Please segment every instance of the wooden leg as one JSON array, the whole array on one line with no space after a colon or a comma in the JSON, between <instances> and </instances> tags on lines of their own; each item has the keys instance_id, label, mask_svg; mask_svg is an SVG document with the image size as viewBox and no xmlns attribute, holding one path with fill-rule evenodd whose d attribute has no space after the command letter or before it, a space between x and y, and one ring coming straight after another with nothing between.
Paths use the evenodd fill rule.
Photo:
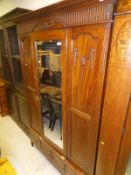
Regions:
<instances>
[{"instance_id":1,"label":"wooden leg","mask_svg":"<svg viewBox=\"0 0 131 175\"><path fill-rule=\"evenodd\" d=\"M31 145L33 148L34 144L31 140Z\"/></svg>"}]
</instances>

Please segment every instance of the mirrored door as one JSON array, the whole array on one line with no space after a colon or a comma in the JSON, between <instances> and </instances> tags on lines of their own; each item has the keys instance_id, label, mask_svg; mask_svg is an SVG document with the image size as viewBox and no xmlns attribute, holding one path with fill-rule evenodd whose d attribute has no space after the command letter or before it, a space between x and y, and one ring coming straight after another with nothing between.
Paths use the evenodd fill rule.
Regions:
<instances>
[{"instance_id":1,"label":"mirrored door","mask_svg":"<svg viewBox=\"0 0 131 175\"><path fill-rule=\"evenodd\" d=\"M65 115L64 111L63 110L63 106L65 102L65 98L66 94L64 94L65 90L65 67L64 60L65 62L64 51L65 45L63 37L62 38L57 36L56 37L56 33L54 33L55 37L51 38L50 34L54 32L49 32L49 35L40 35L35 37L36 58L37 64L37 70L39 82L38 81L39 87L40 96L41 104L41 112L42 120L43 132L44 136L48 141L61 149L64 149L64 138L63 119Z\"/></svg>"}]
</instances>

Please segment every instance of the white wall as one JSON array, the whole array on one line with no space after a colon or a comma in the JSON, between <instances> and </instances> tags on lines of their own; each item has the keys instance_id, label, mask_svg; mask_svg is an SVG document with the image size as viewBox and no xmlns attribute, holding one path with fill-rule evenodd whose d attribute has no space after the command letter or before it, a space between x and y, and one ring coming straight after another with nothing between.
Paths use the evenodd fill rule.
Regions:
<instances>
[{"instance_id":1,"label":"white wall","mask_svg":"<svg viewBox=\"0 0 131 175\"><path fill-rule=\"evenodd\" d=\"M34 10L38 9L43 7L57 2L61 1L63 0L0 0L0 16L1 16L5 14L15 8L18 7L29 9Z\"/></svg>"}]
</instances>

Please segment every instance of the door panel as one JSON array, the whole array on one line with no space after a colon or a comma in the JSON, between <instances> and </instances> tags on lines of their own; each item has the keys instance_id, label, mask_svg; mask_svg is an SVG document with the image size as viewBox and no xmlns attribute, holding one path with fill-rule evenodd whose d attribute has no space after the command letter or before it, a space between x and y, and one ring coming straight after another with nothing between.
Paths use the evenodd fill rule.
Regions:
<instances>
[{"instance_id":1,"label":"door panel","mask_svg":"<svg viewBox=\"0 0 131 175\"><path fill-rule=\"evenodd\" d=\"M67 64L66 55L66 34L65 30L64 30L58 29L60 30L45 31L39 32L35 32L31 34L32 52L33 61L35 74L37 75L36 85L35 87L40 97L40 102L38 107L41 112L40 114L41 116L42 134L44 139L48 142L56 149L60 152L64 154L65 153L66 145L66 125L66 88L66 83L67 85L66 76L66 68Z\"/></svg>"},{"instance_id":2,"label":"door panel","mask_svg":"<svg viewBox=\"0 0 131 175\"><path fill-rule=\"evenodd\" d=\"M38 95L34 92L28 89L27 91L28 95L28 102L30 107L29 111L30 109L31 121L31 127L37 131L39 133L43 132L42 131L41 127L42 125L41 115L40 106L40 100Z\"/></svg>"},{"instance_id":3,"label":"door panel","mask_svg":"<svg viewBox=\"0 0 131 175\"><path fill-rule=\"evenodd\" d=\"M31 41L29 36L21 36L20 39L20 47L21 57L22 69L24 77L23 76L25 84L28 87L35 89L35 77L34 73L33 64L31 53Z\"/></svg>"},{"instance_id":4,"label":"door panel","mask_svg":"<svg viewBox=\"0 0 131 175\"><path fill-rule=\"evenodd\" d=\"M94 168L96 148L97 142L97 137L99 124L101 105L103 85L104 78L106 57L103 56L103 41L105 33L105 29L104 25L96 25L92 26L85 27L72 29L72 42L71 51L72 55L71 64L71 82L70 97L71 103L69 128L70 132L70 150L69 157L82 168L85 172L89 174L93 174ZM107 35L109 36L109 32Z\"/></svg>"},{"instance_id":5,"label":"door panel","mask_svg":"<svg viewBox=\"0 0 131 175\"><path fill-rule=\"evenodd\" d=\"M29 128L29 114L27 106L26 98L18 94L17 94L18 108L19 109L20 121L28 130Z\"/></svg>"},{"instance_id":6,"label":"door panel","mask_svg":"<svg viewBox=\"0 0 131 175\"><path fill-rule=\"evenodd\" d=\"M19 116L17 103L16 98L16 94L15 93L11 88L7 87L7 91L9 104L11 112L11 114L10 114L12 118L16 120L18 122L20 120Z\"/></svg>"}]
</instances>

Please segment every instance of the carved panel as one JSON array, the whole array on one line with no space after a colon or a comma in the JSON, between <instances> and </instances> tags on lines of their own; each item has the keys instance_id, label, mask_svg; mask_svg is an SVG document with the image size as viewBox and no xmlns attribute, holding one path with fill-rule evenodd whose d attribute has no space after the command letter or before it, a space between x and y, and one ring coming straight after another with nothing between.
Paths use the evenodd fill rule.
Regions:
<instances>
[{"instance_id":1,"label":"carved panel","mask_svg":"<svg viewBox=\"0 0 131 175\"><path fill-rule=\"evenodd\" d=\"M78 165L84 170L85 174L93 174L94 168L94 164L96 149L98 128L99 122L101 103L104 75L100 72L103 72L102 68L105 69L106 57L106 51L108 44L105 40L109 38L109 36L105 36L105 31L108 31L110 26L105 29L105 25L88 25L88 27L81 27L72 29L71 43L70 80L71 84L70 85L70 102L69 127L69 149L68 156L72 161ZM106 42L104 42L106 46L103 46L103 39ZM105 63L103 64L103 58Z\"/></svg>"},{"instance_id":2,"label":"carved panel","mask_svg":"<svg viewBox=\"0 0 131 175\"><path fill-rule=\"evenodd\" d=\"M128 16L124 16L118 17L116 19L117 26L115 26L115 33L113 37L113 41L112 45L113 45L111 58L110 60L110 64L113 65L120 65L118 66L127 65L131 65L131 19L130 21L131 15ZM117 36L116 34L117 32Z\"/></svg>"},{"instance_id":3,"label":"carved panel","mask_svg":"<svg viewBox=\"0 0 131 175\"><path fill-rule=\"evenodd\" d=\"M117 12L124 12L131 11L131 0L120 0L118 6Z\"/></svg>"},{"instance_id":4,"label":"carved panel","mask_svg":"<svg viewBox=\"0 0 131 175\"><path fill-rule=\"evenodd\" d=\"M49 19L43 22L41 22L34 27L33 31L37 31L48 30L59 28L63 28L65 26L64 23L63 24L60 20L56 19L51 19L49 20Z\"/></svg>"}]
</instances>

